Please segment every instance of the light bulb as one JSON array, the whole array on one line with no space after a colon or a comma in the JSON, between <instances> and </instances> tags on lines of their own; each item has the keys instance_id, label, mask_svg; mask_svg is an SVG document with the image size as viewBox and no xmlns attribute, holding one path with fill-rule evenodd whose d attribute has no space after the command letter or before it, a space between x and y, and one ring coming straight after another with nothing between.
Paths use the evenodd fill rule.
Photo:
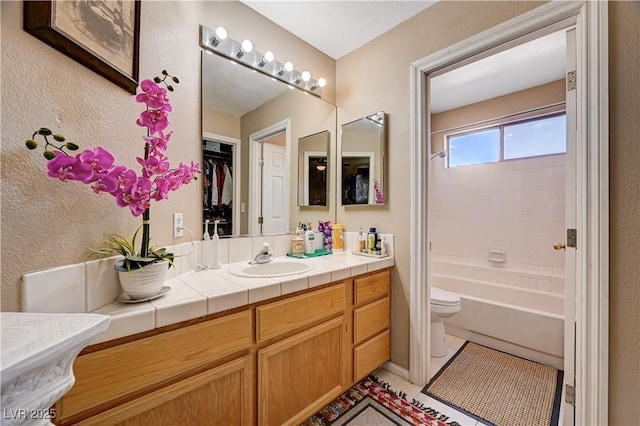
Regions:
<instances>
[{"instance_id":1,"label":"light bulb","mask_svg":"<svg viewBox=\"0 0 640 426\"><path fill-rule=\"evenodd\" d=\"M319 78L318 81L318 86L321 87L321 88L326 86L326 80L323 78Z\"/></svg>"},{"instance_id":2,"label":"light bulb","mask_svg":"<svg viewBox=\"0 0 640 426\"><path fill-rule=\"evenodd\" d=\"M300 76L301 76L302 81L308 82L310 80L311 76L311 74L307 71L303 71Z\"/></svg>"},{"instance_id":3,"label":"light bulb","mask_svg":"<svg viewBox=\"0 0 640 426\"><path fill-rule=\"evenodd\" d=\"M249 40L246 39L241 42L240 46L235 53L234 56L239 59L243 57L246 53L250 53L253 49L253 43Z\"/></svg>"},{"instance_id":4,"label":"light bulb","mask_svg":"<svg viewBox=\"0 0 640 426\"><path fill-rule=\"evenodd\" d=\"M222 41L226 39L228 35L227 30L223 27L221 26L216 28L214 35L211 41L212 44L215 48Z\"/></svg>"},{"instance_id":5,"label":"light bulb","mask_svg":"<svg viewBox=\"0 0 640 426\"><path fill-rule=\"evenodd\" d=\"M253 49L253 44L250 40L246 39L244 40L243 40L241 44L241 48L244 52L245 53L250 53Z\"/></svg>"},{"instance_id":6,"label":"light bulb","mask_svg":"<svg viewBox=\"0 0 640 426\"><path fill-rule=\"evenodd\" d=\"M286 72L291 72L294 68L293 63L289 61L288 61L284 63L283 67Z\"/></svg>"},{"instance_id":7,"label":"light bulb","mask_svg":"<svg viewBox=\"0 0 640 426\"><path fill-rule=\"evenodd\" d=\"M270 51L266 51L261 58L257 65L260 67L264 67L267 64L272 62L275 58L274 54Z\"/></svg>"}]
</instances>

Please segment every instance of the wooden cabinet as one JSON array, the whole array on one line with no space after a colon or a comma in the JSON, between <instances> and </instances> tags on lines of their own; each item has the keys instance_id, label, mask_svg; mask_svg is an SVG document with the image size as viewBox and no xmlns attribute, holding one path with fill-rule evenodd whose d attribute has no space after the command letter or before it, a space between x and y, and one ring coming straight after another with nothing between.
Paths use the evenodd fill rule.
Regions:
<instances>
[{"instance_id":1,"label":"wooden cabinet","mask_svg":"<svg viewBox=\"0 0 640 426\"><path fill-rule=\"evenodd\" d=\"M253 356L245 356L221 366L206 371L133 400L89 418L78 424L85 426L93 425L100 426L120 425L125 426L154 425L185 425L196 426L201 425L240 426L253 424L253 377Z\"/></svg>"},{"instance_id":2,"label":"wooden cabinet","mask_svg":"<svg viewBox=\"0 0 640 426\"><path fill-rule=\"evenodd\" d=\"M260 350L258 354L258 391L259 407L258 424L265 425L298 424L323 407L342 392L341 378L343 365L343 318L339 317Z\"/></svg>"},{"instance_id":3,"label":"wooden cabinet","mask_svg":"<svg viewBox=\"0 0 640 426\"><path fill-rule=\"evenodd\" d=\"M366 276L355 278L353 288L353 327L352 340L353 350L352 383L356 382L372 372L390 358L390 270L384 270Z\"/></svg>"},{"instance_id":4,"label":"wooden cabinet","mask_svg":"<svg viewBox=\"0 0 640 426\"><path fill-rule=\"evenodd\" d=\"M256 304L239 309L147 332L87 348L74 363L75 385L56 405L58 416L55 424L63 426L75 424L90 425L265 425L298 424L316 412L357 381L377 368L390 357L389 331L390 313L390 275L387 269Z\"/></svg>"}]
</instances>

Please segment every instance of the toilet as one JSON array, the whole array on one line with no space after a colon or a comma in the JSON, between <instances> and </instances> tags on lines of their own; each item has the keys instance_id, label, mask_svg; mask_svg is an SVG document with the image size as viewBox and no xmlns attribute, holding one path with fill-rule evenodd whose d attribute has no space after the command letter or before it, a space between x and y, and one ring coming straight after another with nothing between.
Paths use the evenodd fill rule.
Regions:
<instances>
[{"instance_id":1,"label":"toilet","mask_svg":"<svg viewBox=\"0 0 640 426\"><path fill-rule=\"evenodd\" d=\"M443 357L447 355L447 347L443 319L453 316L461 310L461 300L458 295L435 287L431 287L430 292L430 308L431 312L430 341L430 357Z\"/></svg>"}]
</instances>

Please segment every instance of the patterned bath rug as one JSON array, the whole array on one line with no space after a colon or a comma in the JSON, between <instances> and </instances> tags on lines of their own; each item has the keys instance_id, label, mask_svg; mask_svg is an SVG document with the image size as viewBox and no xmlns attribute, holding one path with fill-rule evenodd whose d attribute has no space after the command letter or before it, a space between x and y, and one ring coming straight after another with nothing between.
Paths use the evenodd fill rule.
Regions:
<instances>
[{"instance_id":1,"label":"patterned bath rug","mask_svg":"<svg viewBox=\"0 0 640 426\"><path fill-rule=\"evenodd\" d=\"M422 392L481 421L500 426L553 426L558 425L563 372L552 367L547 366L467 341L461 348L423 389Z\"/></svg>"},{"instance_id":2,"label":"patterned bath rug","mask_svg":"<svg viewBox=\"0 0 640 426\"><path fill-rule=\"evenodd\" d=\"M338 426L342 425L359 426L389 425L460 426L457 422L447 422L448 418L429 408L423 407L416 401L408 402L405 394L393 391L388 384L381 381L371 374L356 384L314 415L301 424L305 426L318 426L329 425Z\"/></svg>"}]
</instances>

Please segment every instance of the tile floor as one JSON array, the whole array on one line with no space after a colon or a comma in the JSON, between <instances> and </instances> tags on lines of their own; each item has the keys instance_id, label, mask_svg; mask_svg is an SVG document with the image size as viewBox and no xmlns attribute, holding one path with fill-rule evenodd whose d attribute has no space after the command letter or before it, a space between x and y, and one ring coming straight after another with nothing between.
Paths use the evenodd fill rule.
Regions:
<instances>
[{"instance_id":1,"label":"tile floor","mask_svg":"<svg viewBox=\"0 0 640 426\"><path fill-rule=\"evenodd\" d=\"M380 369L373 374L390 385L391 389L397 392L405 392L408 401L415 399L427 406L438 411L447 418L440 418L448 423L454 421L463 426L480 426L484 424L422 393L421 390L424 386L417 386L407 381L395 374L383 369ZM448 355L441 358L431 358L430 365L430 373L432 377L436 374L441 367L455 354L460 347L464 344L465 340L453 336L447 335Z\"/></svg>"}]
</instances>

